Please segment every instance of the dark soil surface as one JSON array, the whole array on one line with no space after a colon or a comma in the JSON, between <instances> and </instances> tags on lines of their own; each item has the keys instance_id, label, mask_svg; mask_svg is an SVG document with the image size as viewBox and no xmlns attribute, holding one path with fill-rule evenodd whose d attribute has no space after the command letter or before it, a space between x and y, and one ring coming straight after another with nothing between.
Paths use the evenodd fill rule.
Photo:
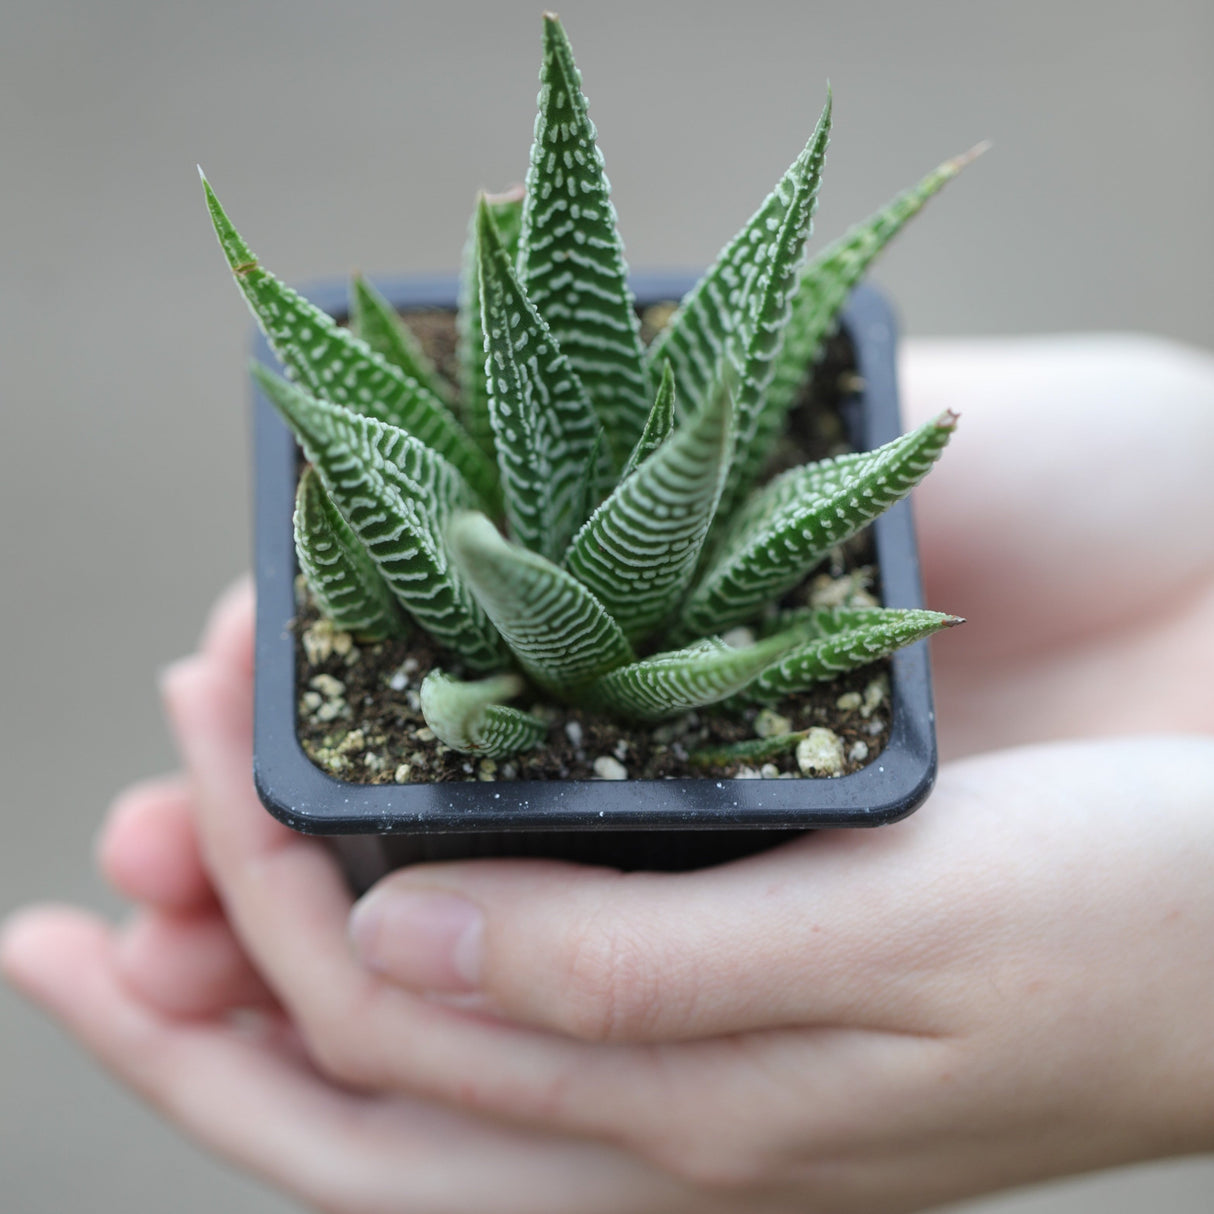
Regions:
<instances>
[{"instance_id":1,"label":"dark soil surface","mask_svg":"<svg viewBox=\"0 0 1214 1214\"><path fill-rule=\"evenodd\" d=\"M300 578L297 584L297 731L305 751L321 769L352 782L367 783L529 779L789 778L846 774L876 759L889 735L888 662L874 663L762 710L752 705L713 707L654 725L634 726L524 696L512 703L552 721L543 745L506 760L480 759L449 750L427 729L418 704L421 681L436 662L458 677L460 667L419 632L405 639L362 645L319 617ZM855 380L849 343L840 337L830 344L809 389L790 417L789 438L773 460L772 472L846 450L837 406ZM831 559L785 598L782 605L858 605L879 602L879 586L866 533L833 552ZM452 374L455 348L452 317L446 312L410 313L408 320L444 374ZM661 308L650 309L642 320L648 333L662 323ZM749 743L744 755L722 755L719 748Z\"/></svg>"}]
</instances>

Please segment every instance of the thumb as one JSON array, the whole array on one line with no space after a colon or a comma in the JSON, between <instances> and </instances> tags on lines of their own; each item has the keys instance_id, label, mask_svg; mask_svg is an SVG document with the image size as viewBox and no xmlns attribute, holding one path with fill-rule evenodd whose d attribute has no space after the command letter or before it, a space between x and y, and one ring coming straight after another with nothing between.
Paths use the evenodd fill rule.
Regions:
<instances>
[{"instance_id":1,"label":"thumb","mask_svg":"<svg viewBox=\"0 0 1214 1214\"><path fill-rule=\"evenodd\" d=\"M399 985L499 1012L511 1019L592 1041L642 1042L688 1039L777 1025L863 1022L873 980L865 961L866 915L842 889L855 832L822 833L758 857L697 873L634 873L540 861L484 861L412 868L393 873L371 890L354 909L350 923L352 942L363 963Z\"/></svg>"},{"instance_id":2,"label":"thumb","mask_svg":"<svg viewBox=\"0 0 1214 1214\"><path fill-rule=\"evenodd\" d=\"M973 1014L974 992L988 990L991 974L1055 966L1059 974L1079 973L1105 947L1116 958L1144 899L1181 896L1181 870L1191 873L1197 856L1208 856L1214 742L1207 738L1144 737L1027 747L969 759L946 767L928 805L907 820L875 831L823 831L751 859L689 874L630 873L546 862L482 861L404 869L382 880L354 909L349 927L363 963L399 985L445 997L460 996L513 1020L593 1041L658 1042L795 1025L945 1035ZM1152 805L1150 828L1144 825L1143 804ZM1096 837L1102 862L1091 863Z\"/></svg>"}]
</instances>

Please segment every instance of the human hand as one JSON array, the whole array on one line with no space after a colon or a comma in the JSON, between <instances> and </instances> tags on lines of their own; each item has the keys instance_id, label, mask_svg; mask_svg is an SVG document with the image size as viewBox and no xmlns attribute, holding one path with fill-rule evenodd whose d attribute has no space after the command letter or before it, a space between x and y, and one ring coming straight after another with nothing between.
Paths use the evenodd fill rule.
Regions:
<instances>
[{"instance_id":1,"label":"human hand","mask_svg":"<svg viewBox=\"0 0 1214 1214\"><path fill-rule=\"evenodd\" d=\"M1200 964L1214 913L1205 889L1214 783L1209 741L1163 739L1014 751L949 766L925 811L876 835L826 832L777 852L706 873L662 876L503 863L419 868L391 877L367 904L386 912L388 893L424 889L469 895L485 914L481 988L498 1021L410 997L403 987L465 988L473 949L455 967L391 930L379 932L394 984L353 964L341 932L349 902L316 844L282 832L249 800L246 668L213 656L242 650L238 605L211 635L203 660L176 672L170 697L196 784L194 805L161 788L128 805L110 835L110 866L135 896L164 907L166 890L130 888L153 871L136 853L155 839L171 895L194 888L199 901L154 913L110 962L151 1008L162 1007L171 958L201 951L187 936L203 925L211 962L171 982L177 1012L280 1001L324 1074L380 1091L405 1092L547 1134L527 1165L521 1208L542 1209L537 1196L565 1146L610 1142L605 1193L628 1178L603 1209L899 1210L1048 1175L1210 1145L1210 975ZM1120 728L1116 705L1097 701L1085 679L1084 646L1056 632L1068 600L1104 632L1094 647L1125 666L1120 699L1135 702L1139 729L1214 728L1185 704L1184 689L1208 648L1191 647L1165 687L1156 669L1146 698L1134 664L1199 637L1210 606L1191 547L1152 540L1152 597L1138 578L1103 587L1091 556L1052 566L1074 543L1053 513L1021 509L1017 529L1007 526L1008 469L980 465L975 496L920 498L925 534L986 512L995 528L963 561L927 543L928 578L1015 608L1018 628L990 638L985 661L1004 670L994 687L961 678L983 662L981 646L963 671L940 662L940 697L979 696L984 711L950 742L955 753L992 744L1003 721L1023 729L1015 697L1047 700L1041 738ZM1045 575L1030 595L985 564L1020 539ZM1174 461L1146 501L1154 510L1203 491ZM505 1209L500 1193L477 1205L453 1156L446 1166L448 1208ZM1169 422L1197 449L1202 414L1176 390ZM40 990L72 1022L82 1014L78 980ZM16 976L30 981L30 941L56 925L27 921ZM1139 380L1158 389L1161 368L1131 349ZM1089 393L1116 430L1116 396L1092 391L1089 352ZM1070 700L1049 694L1058 666L1070 663ZM238 934L209 906L208 868ZM100 1040L96 1047L126 1074L130 1052ZM1140 486L1150 487L1150 453L1136 436ZM1109 459L1087 465L1097 479L1123 471ZM1131 565L1148 554L1125 543L1119 556ZM992 380L989 352L970 390ZM1073 486L1078 502L1094 492L1091 475ZM1152 808L1149 832L1134 819L1146 799ZM331 1208L365 1209L351 1195Z\"/></svg>"}]
</instances>

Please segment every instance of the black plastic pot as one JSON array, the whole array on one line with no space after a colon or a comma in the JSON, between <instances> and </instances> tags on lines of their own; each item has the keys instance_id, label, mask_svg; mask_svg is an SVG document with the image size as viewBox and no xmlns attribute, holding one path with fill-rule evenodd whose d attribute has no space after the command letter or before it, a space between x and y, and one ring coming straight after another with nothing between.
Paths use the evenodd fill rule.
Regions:
<instances>
[{"instance_id":1,"label":"black plastic pot","mask_svg":"<svg viewBox=\"0 0 1214 1214\"><path fill-rule=\"evenodd\" d=\"M391 868L417 861L497 855L552 857L629 868L678 869L708 865L757 851L812 828L882 825L906 816L925 799L935 779L937 760L928 652L924 641L897 652L891 659L891 732L887 746L873 762L855 773L833 779L450 782L441 784L369 785L341 781L313 766L296 739L296 642L288 627L295 611L293 586L296 570L291 519L298 466L294 439L266 400L258 393L254 401L257 607L254 776L259 795L270 812L293 829L331 837L354 886L362 889ZM843 314L843 327L852 341L863 389L841 406L849 437L856 449L871 449L901 432L895 371L895 322L891 309L875 289L857 289ZM910 505L904 500L872 525L885 605L910 608L923 606ZM455 287L450 278L387 283L387 296L402 310L454 307ZM671 276L637 276L633 285L641 305L679 298L691 283ZM309 298L338 317L347 311L344 286L308 291ZM256 358L277 365L264 340L257 341Z\"/></svg>"}]
</instances>

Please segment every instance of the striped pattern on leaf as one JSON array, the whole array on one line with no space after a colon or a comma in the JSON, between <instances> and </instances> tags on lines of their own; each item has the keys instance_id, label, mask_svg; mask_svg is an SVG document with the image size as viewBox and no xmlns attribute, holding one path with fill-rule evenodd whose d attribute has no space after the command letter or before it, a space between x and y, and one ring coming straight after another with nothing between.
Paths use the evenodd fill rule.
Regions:
<instances>
[{"instance_id":1,"label":"striped pattern on leaf","mask_svg":"<svg viewBox=\"0 0 1214 1214\"><path fill-rule=\"evenodd\" d=\"M714 703L741 691L773 663L802 641L803 631L797 627L744 648L732 648L718 638L703 638L684 648L657 654L614 670L600 678L589 691L590 697L608 710L633 719L654 720Z\"/></svg>"},{"instance_id":2,"label":"striped pattern on leaf","mask_svg":"<svg viewBox=\"0 0 1214 1214\"><path fill-rule=\"evenodd\" d=\"M942 187L986 149L983 144L967 153L946 161L876 213L850 229L845 235L809 261L803 270L791 305L791 316L786 329L784 345L775 362L774 372L768 389L763 428L762 455L766 455L783 424L786 414L819 354L826 337L833 331L840 311L849 294L877 256Z\"/></svg>"},{"instance_id":3,"label":"striped pattern on leaf","mask_svg":"<svg viewBox=\"0 0 1214 1214\"><path fill-rule=\"evenodd\" d=\"M794 190L744 317L744 346L740 352L735 406L738 455L733 464L721 500L722 517L729 517L738 501L749 491L762 469L765 452L759 452L756 442L769 385L791 313L789 304L810 235L831 124L831 101L829 96L805 155L802 172L794 178Z\"/></svg>"},{"instance_id":4,"label":"striped pattern on leaf","mask_svg":"<svg viewBox=\"0 0 1214 1214\"><path fill-rule=\"evenodd\" d=\"M628 458L620 478L621 481L626 478L660 446L672 432L674 425L675 388L674 377L669 362L664 362L654 403L642 433Z\"/></svg>"},{"instance_id":5,"label":"striped pattern on leaf","mask_svg":"<svg viewBox=\"0 0 1214 1214\"><path fill-rule=\"evenodd\" d=\"M472 513L456 516L446 531L452 554L482 605L526 672L539 684L563 700L575 696L591 680L606 671L634 660L633 651L622 631L591 593L569 574L534 553L508 543L484 515Z\"/></svg>"},{"instance_id":6,"label":"striped pattern on leaf","mask_svg":"<svg viewBox=\"0 0 1214 1214\"><path fill-rule=\"evenodd\" d=\"M484 202L478 206L478 244L480 260L480 292L489 402L507 520L513 540L553 560L559 559L582 520L586 481L596 482L596 441L602 427L580 383L550 330L518 283Z\"/></svg>"},{"instance_id":7,"label":"striped pattern on leaf","mask_svg":"<svg viewBox=\"0 0 1214 1214\"><path fill-rule=\"evenodd\" d=\"M454 512L471 508L477 499L458 472L441 457L404 431L313 397L255 363L252 374L273 405L279 410L323 481L329 495L369 553L396 599L438 642L459 654L472 670L482 671L502 665L507 649L485 613L449 559L443 540L443 527Z\"/></svg>"},{"instance_id":8,"label":"striped pattern on leaf","mask_svg":"<svg viewBox=\"0 0 1214 1214\"><path fill-rule=\"evenodd\" d=\"M228 218L205 178L204 188L215 231L238 284L268 341L291 375L316 396L404 430L439 453L456 467L488 506L497 507L497 478L494 468L439 399L386 360L263 268Z\"/></svg>"},{"instance_id":9,"label":"striped pattern on leaf","mask_svg":"<svg viewBox=\"0 0 1214 1214\"><path fill-rule=\"evenodd\" d=\"M462 260L456 320L457 332L456 356L462 420L473 440L492 460L496 460L493 431L489 413L484 341L481 323L479 248L477 236L479 208L471 215ZM524 189L520 186L499 195L483 194L483 204L490 212L503 247L512 263L517 261L518 245L522 216Z\"/></svg>"},{"instance_id":10,"label":"striped pattern on leaf","mask_svg":"<svg viewBox=\"0 0 1214 1214\"><path fill-rule=\"evenodd\" d=\"M516 674L505 674L474 682L457 681L438 668L426 675L420 690L421 710L427 724L441 742L460 752L494 758L507 756L534 747L547 733L547 723L538 717L500 703L519 695L525 688L524 680Z\"/></svg>"},{"instance_id":11,"label":"striped pattern on leaf","mask_svg":"<svg viewBox=\"0 0 1214 1214\"><path fill-rule=\"evenodd\" d=\"M897 650L943 629L963 623L961 618L927 610L873 607L813 609L782 613L778 620L781 625L806 627L811 638L771 664L744 692L746 699L771 700L804 690L816 683L887 656Z\"/></svg>"},{"instance_id":12,"label":"striped pattern on leaf","mask_svg":"<svg viewBox=\"0 0 1214 1214\"><path fill-rule=\"evenodd\" d=\"M651 369L668 359L674 369L680 417L699 408L718 382L722 360L730 351L735 362L741 362L748 334L746 316L765 273L777 235L798 192L798 182L804 180L816 156L815 147L824 125L821 118L810 140L756 212L721 251L716 260L686 296L664 330L652 342L645 355ZM822 118L829 119L830 96Z\"/></svg>"},{"instance_id":13,"label":"striped pattern on leaf","mask_svg":"<svg viewBox=\"0 0 1214 1214\"><path fill-rule=\"evenodd\" d=\"M759 490L738 514L716 550L714 560L684 606L681 623L685 632L695 635L718 631L750 619L765 605L795 586L832 547L845 541L903 497L922 479L948 442L958 417L948 411L874 451L845 455L788 471Z\"/></svg>"},{"instance_id":14,"label":"striped pattern on leaf","mask_svg":"<svg viewBox=\"0 0 1214 1214\"><path fill-rule=\"evenodd\" d=\"M293 521L296 551L300 568L322 613L339 629L367 640L378 640L405 633L404 623L390 593L372 558L329 498L314 468L306 468L298 483Z\"/></svg>"},{"instance_id":15,"label":"striped pattern on leaf","mask_svg":"<svg viewBox=\"0 0 1214 1214\"><path fill-rule=\"evenodd\" d=\"M602 160L569 42L558 20L549 13L544 17L544 45L538 113L528 175L518 265L521 284L549 325L577 373L605 427L615 467L621 467L644 428L652 397L644 362L639 325Z\"/></svg>"},{"instance_id":16,"label":"striped pattern on leaf","mask_svg":"<svg viewBox=\"0 0 1214 1214\"><path fill-rule=\"evenodd\" d=\"M354 274L350 287L350 322L352 332L372 350L445 403L449 403L450 390L416 337L403 321L389 301L361 275Z\"/></svg>"},{"instance_id":17,"label":"striped pattern on leaf","mask_svg":"<svg viewBox=\"0 0 1214 1214\"><path fill-rule=\"evenodd\" d=\"M713 518L733 452L732 404L727 395L720 394L676 432L630 476L621 482L575 537L564 562L565 568L590 589L632 641L645 636L670 615L695 572L703 542Z\"/></svg>"}]
</instances>

